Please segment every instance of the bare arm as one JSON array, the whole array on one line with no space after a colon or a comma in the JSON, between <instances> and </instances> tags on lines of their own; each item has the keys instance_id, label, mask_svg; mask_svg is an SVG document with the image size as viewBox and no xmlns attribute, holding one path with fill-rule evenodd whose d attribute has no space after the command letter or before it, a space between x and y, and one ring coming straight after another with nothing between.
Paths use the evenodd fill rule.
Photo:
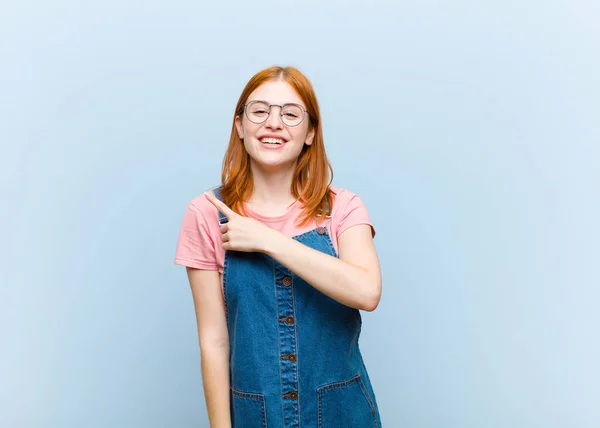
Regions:
<instances>
[{"instance_id":1,"label":"bare arm","mask_svg":"<svg viewBox=\"0 0 600 428\"><path fill-rule=\"evenodd\" d=\"M224 250L249 251L259 251L271 256L323 293L347 306L372 312L378 305L381 295L382 283L379 262L373 242L370 225L364 224L357 224L344 231L338 238L339 258L328 255L305 245L255 220L236 213L215 197L213 193L207 192L204 196L227 217L228 221L220 226Z\"/></svg>"},{"instance_id":2,"label":"bare arm","mask_svg":"<svg viewBox=\"0 0 600 428\"><path fill-rule=\"evenodd\" d=\"M200 269L186 268L193 296L198 328L198 335L201 354L201 366L204 391L210 424L212 428L231 428L230 412L229 347L229 339L226 321L225 310L218 271L198 270Z\"/></svg>"},{"instance_id":3,"label":"bare arm","mask_svg":"<svg viewBox=\"0 0 600 428\"><path fill-rule=\"evenodd\" d=\"M378 306L382 289L380 266L372 238L370 226L362 224L350 227L338 237L339 259L311 248L280 233L273 234L266 244L265 253L273 257L320 291L337 301L347 306L372 312Z\"/></svg>"}]
</instances>

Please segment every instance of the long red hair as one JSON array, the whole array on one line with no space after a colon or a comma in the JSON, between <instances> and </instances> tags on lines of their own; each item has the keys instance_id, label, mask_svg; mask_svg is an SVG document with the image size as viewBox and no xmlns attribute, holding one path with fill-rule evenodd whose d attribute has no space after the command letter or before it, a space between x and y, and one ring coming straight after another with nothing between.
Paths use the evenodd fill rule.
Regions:
<instances>
[{"instance_id":1,"label":"long red hair","mask_svg":"<svg viewBox=\"0 0 600 428\"><path fill-rule=\"evenodd\" d=\"M333 170L326 156L322 131L320 111L315 92L309 80L297 68L272 66L257 73L249 80L241 94L236 106L229 144L223 161L221 178L222 186L220 191L226 205L236 212L246 215L243 203L249 199L253 191L253 180L249 156L236 130L235 116L242 118L245 103L252 92L262 84L268 81L281 80L291 85L305 103L309 118L309 131L314 130L314 137L311 145L304 145L295 168L291 189L292 195L303 203L303 213L298 222L300 226L308 224L312 219L322 220L327 213L326 208L332 209L333 203L330 187L333 177Z\"/></svg>"}]
</instances>

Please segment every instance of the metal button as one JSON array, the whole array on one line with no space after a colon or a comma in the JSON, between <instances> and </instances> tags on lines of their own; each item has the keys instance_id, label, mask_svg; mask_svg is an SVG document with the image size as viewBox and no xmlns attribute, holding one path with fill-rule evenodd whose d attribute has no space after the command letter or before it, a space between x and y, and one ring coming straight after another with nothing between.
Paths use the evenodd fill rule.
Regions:
<instances>
[{"instance_id":1,"label":"metal button","mask_svg":"<svg viewBox=\"0 0 600 428\"><path fill-rule=\"evenodd\" d=\"M286 276L287 277L283 278L282 284L285 286L289 286L292 285L292 280L291 278Z\"/></svg>"},{"instance_id":2,"label":"metal button","mask_svg":"<svg viewBox=\"0 0 600 428\"><path fill-rule=\"evenodd\" d=\"M296 355L292 353L293 354L286 355L282 355L280 358L280 359L287 360L291 362L295 362L297 359Z\"/></svg>"},{"instance_id":3,"label":"metal button","mask_svg":"<svg viewBox=\"0 0 600 428\"><path fill-rule=\"evenodd\" d=\"M281 397L284 398L289 398L293 400L297 400L298 399L298 395L297 392L292 392L285 394Z\"/></svg>"},{"instance_id":4,"label":"metal button","mask_svg":"<svg viewBox=\"0 0 600 428\"><path fill-rule=\"evenodd\" d=\"M317 233L321 235L325 234L326 232L326 228L324 227L318 227L317 229Z\"/></svg>"}]
</instances>

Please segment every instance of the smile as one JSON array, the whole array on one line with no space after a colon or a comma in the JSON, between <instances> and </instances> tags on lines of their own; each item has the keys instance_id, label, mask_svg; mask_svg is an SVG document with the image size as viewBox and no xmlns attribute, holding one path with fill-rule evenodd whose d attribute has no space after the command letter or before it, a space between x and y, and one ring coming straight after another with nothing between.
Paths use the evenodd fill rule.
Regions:
<instances>
[{"instance_id":1,"label":"smile","mask_svg":"<svg viewBox=\"0 0 600 428\"><path fill-rule=\"evenodd\" d=\"M283 145L286 141L282 139L269 137L266 137L259 140L264 144L279 145Z\"/></svg>"}]
</instances>

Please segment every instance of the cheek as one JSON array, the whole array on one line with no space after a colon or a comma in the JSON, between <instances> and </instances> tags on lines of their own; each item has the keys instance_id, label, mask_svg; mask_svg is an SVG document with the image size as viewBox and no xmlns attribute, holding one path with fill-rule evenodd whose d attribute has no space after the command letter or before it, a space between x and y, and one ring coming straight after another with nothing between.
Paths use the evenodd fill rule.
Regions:
<instances>
[{"instance_id":1,"label":"cheek","mask_svg":"<svg viewBox=\"0 0 600 428\"><path fill-rule=\"evenodd\" d=\"M304 143L306 141L308 134L308 129L293 129L290 133L293 140Z\"/></svg>"},{"instance_id":2,"label":"cheek","mask_svg":"<svg viewBox=\"0 0 600 428\"><path fill-rule=\"evenodd\" d=\"M246 121L243 122L243 135L245 139L252 137L255 137L259 128L259 126L258 125L246 120Z\"/></svg>"}]
</instances>

